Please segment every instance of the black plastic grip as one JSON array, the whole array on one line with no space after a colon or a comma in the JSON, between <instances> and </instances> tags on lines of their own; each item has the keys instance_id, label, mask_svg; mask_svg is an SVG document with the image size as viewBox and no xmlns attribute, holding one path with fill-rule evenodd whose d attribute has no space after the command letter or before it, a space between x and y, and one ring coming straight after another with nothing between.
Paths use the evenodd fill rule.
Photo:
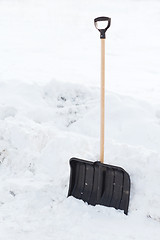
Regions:
<instances>
[{"instance_id":1,"label":"black plastic grip","mask_svg":"<svg viewBox=\"0 0 160 240\"><path fill-rule=\"evenodd\" d=\"M98 17L94 19L94 24L96 28L100 31L100 37L101 39L105 39L105 33L110 26L111 24L111 18L107 17ZM101 22L99 21L106 21L107 23L107 24L106 28L102 29L98 28L97 23L97 22Z\"/></svg>"}]
</instances>

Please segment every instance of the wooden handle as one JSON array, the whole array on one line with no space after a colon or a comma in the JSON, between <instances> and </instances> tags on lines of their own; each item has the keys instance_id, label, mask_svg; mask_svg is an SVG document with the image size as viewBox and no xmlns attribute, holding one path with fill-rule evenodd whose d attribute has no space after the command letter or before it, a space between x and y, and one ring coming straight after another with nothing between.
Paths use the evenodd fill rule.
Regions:
<instances>
[{"instance_id":1,"label":"wooden handle","mask_svg":"<svg viewBox=\"0 0 160 240\"><path fill-rule=\"evenodd\" d=\"M100 162L103 163L104 163L104 137L105 133L104 135L105 129L105 39L101 39L101 111L100 128Z\"/></svg>"}]
</instances>

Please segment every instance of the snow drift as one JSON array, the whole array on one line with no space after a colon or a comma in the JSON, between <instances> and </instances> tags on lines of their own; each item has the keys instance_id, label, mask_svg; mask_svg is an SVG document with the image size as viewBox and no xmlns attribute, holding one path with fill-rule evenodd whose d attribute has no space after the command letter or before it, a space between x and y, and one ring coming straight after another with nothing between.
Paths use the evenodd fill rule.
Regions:
<instances>
[{"instance_id":1,"label":"snow drift","mask_svg":"<svg viewBox=\"0 0 160 240\"><path fill-rule=\"evenodd\" d=\"M33 237L40 238L47 235L46 239L53 237L60 239L75 239L77 235L83 229L82 239L86 239L86 235L91 239L97 239L101 231L102 240L107 235L113 237L123 236L129 239L133 237L150 239L154 231L154 239L158 239L160 215L159 201L160 201L159 181L160 170L159 166L160 158L157 145L151 139L158 139L159 134L159 124L152 105L130 97L110 92L106 92L107 107L106 118L105 162L114 165L123 167L131 175L131 197L128 217L124 216L122 211L100 206L93 207L71 197L67 198L69 178L69 159L74 156L93 161L99 160L99 89L91 88L81 85L58 82L54 80L46 85L29 84L18 82L14 85L7 83L2 84L1 90L0 127L0 171L1 187L0 191L1 225L6 227L0 231L5 232L8 228L7 239ZM93 234L91 230L93 226L97 226L97 231ZM114 224L118 225L118 233L114 231ZM145 130L150 123L150 131ZM72 227L75 221L77 226Z\"/></svg>"}]
</instances>

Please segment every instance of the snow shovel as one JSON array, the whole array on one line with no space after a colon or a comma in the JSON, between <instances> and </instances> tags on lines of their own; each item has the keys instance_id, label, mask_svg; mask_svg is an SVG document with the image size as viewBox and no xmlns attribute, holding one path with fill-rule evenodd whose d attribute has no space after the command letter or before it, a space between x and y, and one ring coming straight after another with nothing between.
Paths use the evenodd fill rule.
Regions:
<instances>
[{"instance_id":1,"label":"snow shovel","mask_svg":"<svg viewBox=\"0 0 160 240\"><path fill-rule=\"evenodd\" d=\"M130 178L127 172L123 168L106 164L104 164L104 143L105 103L105 33L110 26L111 22L111 19L107 17L99 17L94 20L95 27L100 31L101 47L101 115L100 138L100 161L93 162L76 158L70 158L70 178L68 196L72 196L78 199L80 199L89 204L94 206L98 204L103 206L112 207L123 210L126 215L128 214L128 210L130 193ZM100 26L105 23L105 28Z\"/></svg>"}]
</instances>

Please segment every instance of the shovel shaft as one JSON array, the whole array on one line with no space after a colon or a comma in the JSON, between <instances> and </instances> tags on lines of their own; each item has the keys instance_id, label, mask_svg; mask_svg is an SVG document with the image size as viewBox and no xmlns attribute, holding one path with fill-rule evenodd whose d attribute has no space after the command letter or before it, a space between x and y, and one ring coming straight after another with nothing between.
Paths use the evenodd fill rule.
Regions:
<instances>
[{"instance_id":1,"label":"shovel shaft","mask_svg":"<svg viewBox=\"0 0 160 240\"><path fill-rule=\"evenodd\" d=\"M101 105L100 110L101 108L101 113L100 122L101 120L100 129L100 162L103 163L104 163L104 137L105 133L104 135L105 129L105 39L101 39Z\"/></svg>"}]
</instances>

